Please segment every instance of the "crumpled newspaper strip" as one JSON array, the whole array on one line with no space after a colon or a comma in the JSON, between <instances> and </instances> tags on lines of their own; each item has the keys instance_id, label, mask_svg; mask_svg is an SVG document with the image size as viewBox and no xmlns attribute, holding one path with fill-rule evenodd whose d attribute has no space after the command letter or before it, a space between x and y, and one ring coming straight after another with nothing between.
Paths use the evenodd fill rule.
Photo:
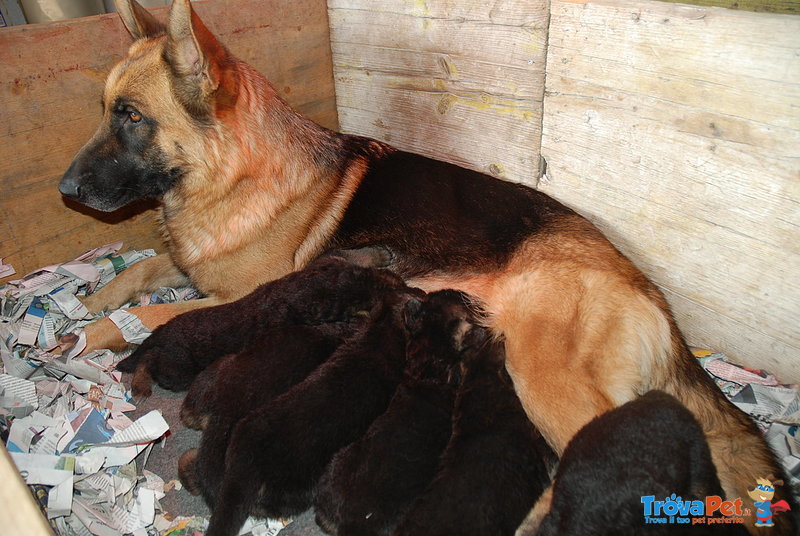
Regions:
<instances>
[{"instance_id":1,"label":"crumpled newspaper strip","mask_svg":"<svg viewBox=\"0 0 800 536\"><path fill-rule=\"evenodd\" d=\"M716 382L719 387L734 404L752 417L765 435L767 441L774 451L785 471L793 494L800 500L800 388L796 385L784 385L774 376L764 371L751 369L729 362L725 355L699 349L695 354L704 368Z\"/></svg>"},{"instance_id":2,"label":"crumpled newspaper strip","mask_svg":"<svg viewBox=\"0 0 800 536\"><path fill-rule=\"evenodd\" d=\"M8 277L15 274L17 272L12 265L8 265L3 263L3 259L0 257L0 278Z\"/></svg>"}]
</instances>

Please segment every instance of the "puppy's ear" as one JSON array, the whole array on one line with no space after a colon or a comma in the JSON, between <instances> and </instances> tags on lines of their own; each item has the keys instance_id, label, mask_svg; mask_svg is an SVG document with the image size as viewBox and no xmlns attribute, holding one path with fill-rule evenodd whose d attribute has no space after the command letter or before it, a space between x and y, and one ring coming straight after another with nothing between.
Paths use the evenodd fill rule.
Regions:
<instances>
[{"instance_id":1,"label":"puppy's ear","mask_svg":"<svg viewBox=\"0 0 800 536\"><path fill-rule=\"evenodd\" d=\"M412 335L417 333L421 330L423 318L422 317L423 304L421 300L412 297L406 301L403 307L402 315L405 326L408 331Z\"/></svg>"},{"instance_id":2,"label":"puppy's ear","mask_svg":"<svg viewBox=\"0 0 800 536\"><path fill-rule=\"evenodd\" d=\"M472 348L478 348L484 345L489 337L489 331L485 328L467 321L462 321L458 328L454 334L454 347L460 352Z\"/></svg>"},{"instance_id":3,"label":"puppy's ear","mask_svg":"<svg viewBox=\"0 0 800 536\"><path fill-rule=\"evenodd\" d=\"M149 12L134 0L115 0L117 10L127 30L135 40L152 37L165 33L166 27Z\"/></svg>"},{"instance_id":4,"label":"puppy's ear","mask_svg":"<svg viewBox=\"0 0 800 536\"><path fill-rule=\"evenodd\" d=\"M211 112L213 101L212 97L219 87L224 63L228 57L228 53L193 10L189 0L174 0L170 12L167 33L168 38L166 53L166 58L171 67L174 76L177 95L189 112L197 116L207 115Z\"/></svg>"}]
</instances>

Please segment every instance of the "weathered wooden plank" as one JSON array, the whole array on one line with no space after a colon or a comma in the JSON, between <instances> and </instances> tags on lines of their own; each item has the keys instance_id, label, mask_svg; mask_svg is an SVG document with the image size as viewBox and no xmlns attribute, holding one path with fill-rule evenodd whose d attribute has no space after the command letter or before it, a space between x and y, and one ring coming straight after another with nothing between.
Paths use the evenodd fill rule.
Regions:
<instances>
[{"instance_id":1,"label":"weathered wooden plank","mask_svg":"<svg viewBox=\"0 0 800 536\"><path fill-rule=\"evenodd\" d=\"M547 3L542 0L501 0L490 4L473 0L413 1L383 0L328 0L339 121L343 131L382 139L400 148L450 161L515 181L535 183L538 168L547 14Z\"/></svg>"},{"instance_id":2,"label":"weathered wooden plank","mask_svg":"<svg viewBox=\"0 0 800 536\"><path fill-rule=\"evenodd\" d=\"M643 0L601 0L587 3L555 0L552 5L542 148L549 170L538 187L571 205L601 226L618 246L662 286L690 343L724 351L740 363L769 367L785 379L797 381L800 352L800 232L800 67L796 59L800 53L800 18L675 5Z\"/></svg>"},{"instance_id":3,"label":"weathered wooden plank","mask_svg":"<svg viewBox=\"0 0 800 536\"><path fill-rule=\"evenodd\" d=\"M3 520L4 532L11 534L24 534L30 536L53 536L53 532L44 517L28 487L22 479L16 466L7 451L5 443L0 443L0 478L4 484L0 488L0 515Z\"/></svg>"},{"instance_id":4,"label":"weathered wooden plank","mask_svg":"<svg viewBox=\"0 0 800 536\"><path fill-rule=\"evenodd\" d=\"M794 14L800 13L800 1L796 0L684 0L680 3L679 0L660 0L666 2L692 4L692 5L712 7L721 7L740 10L773 13Z\"/></svg>"},{"instance_id":5,"label":"weathered wooden plank","mask_svg":"<svg viewBox=\"0 0 800 536\"><path fill-rule=\"evenodd\" d=\"M0 254L22 274L37 267L71 257L101 242L127 238L140 247L161 247L152 212L131 219L114 224L101 220L102 215L78 212L64 205L56 187L59 177L82 144L91 136L100 118L99 98L106 73L126 52L131 40L116 14L0 30L0 190L0 213L3 217ZM192 3L202 18L232 52L264 73L288 102L326 127L338 128L333 82L326 3L319 0L282 1L278 0L220 0ZM156 16L165 19L167 8L154 8Z\"/></svg>"}]
</instances>

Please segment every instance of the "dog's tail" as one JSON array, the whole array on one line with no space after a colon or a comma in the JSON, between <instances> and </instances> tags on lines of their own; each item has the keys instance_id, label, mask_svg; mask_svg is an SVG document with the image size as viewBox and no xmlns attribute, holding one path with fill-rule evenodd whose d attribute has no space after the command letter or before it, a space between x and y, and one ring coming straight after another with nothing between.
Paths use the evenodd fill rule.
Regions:
<instances>
[{"instance_id":1,"label":"dog's tail","mask_svg":"<svg viewBox=\"0 0 800 536\"><path fill-rule=\"evenodd\" d=\"M752 525L755 521L755 511L748 497L748 488L754 486L758 478L782 474L781 470L777 465L773 454L755 423L748 416L729 401L703 369L697 365L696 360L677 333L677 329L673 329L673 350L670 363L654 367L650 388L661 389L675 396L696 418L704 431L721 484L728 500L742 499L743 508L751 508L752 515L745 519L753 533ZM797 534L795 520L790 516L775 517L776 525L771 534ZM776 490L776 499L787 499L796 511L796 507L792 502L791 494Z\"/></svg>"}]
</instances>

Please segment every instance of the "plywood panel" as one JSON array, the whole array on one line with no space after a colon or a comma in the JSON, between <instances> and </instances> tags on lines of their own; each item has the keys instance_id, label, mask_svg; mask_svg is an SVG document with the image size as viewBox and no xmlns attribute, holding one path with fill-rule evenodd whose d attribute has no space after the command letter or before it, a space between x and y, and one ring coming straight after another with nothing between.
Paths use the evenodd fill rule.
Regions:
<instances>
[{"instance_id":1,"label":"plywood panel","mask_svg":"<svg viewBox=\"0 0 800 536\"><path fill-rule=\"evenodd\" d=\"M328 0L337 102L342 131L378 138L406 150L440 158L511 180L534 184L537 178L547 18L547 2L543 0L499 0L491 3L475 0Z\"/></svg>"},{"instance_id":2,"label":"plywood panel","mask_svg":"<svg viewBox=\"0 0 800 536\"><path fill-rule=\"evenodd\" d=\"M631 0L571 1L555 0L552 4L542 148L549 170L538 187L582 212L604 229L617 245L662 286L690 343L724 351L738 362L769 368L787 380L800 380L800 191L800 39L800 18Z\"/></svg>"},{"instance_id":3,"label":"plywood panel","mask_svg":"<svg viewBox=\"0 0 800 536\"><path fill-rule=\"evenodd\" d=\"M22 273L37 267L68 258L102 242L128 238L139 247L160 247L153 211L146 211L132 219L113 224L103 215L78 212L65 205L57 189L58 180L75 153L92 134L100 118L99 98L106 72L122 57L131 41L116 14L56 23L0 29L0 216L4 219L0 228L0 256ZM266 74L289 103L327 127L338 128L333 84L326 3L320 0L216 0L212 2L194 2L195 9L232 52ZM151 11L165 19L167 8L156 8Z\"/></svg>"}]
</instances>

